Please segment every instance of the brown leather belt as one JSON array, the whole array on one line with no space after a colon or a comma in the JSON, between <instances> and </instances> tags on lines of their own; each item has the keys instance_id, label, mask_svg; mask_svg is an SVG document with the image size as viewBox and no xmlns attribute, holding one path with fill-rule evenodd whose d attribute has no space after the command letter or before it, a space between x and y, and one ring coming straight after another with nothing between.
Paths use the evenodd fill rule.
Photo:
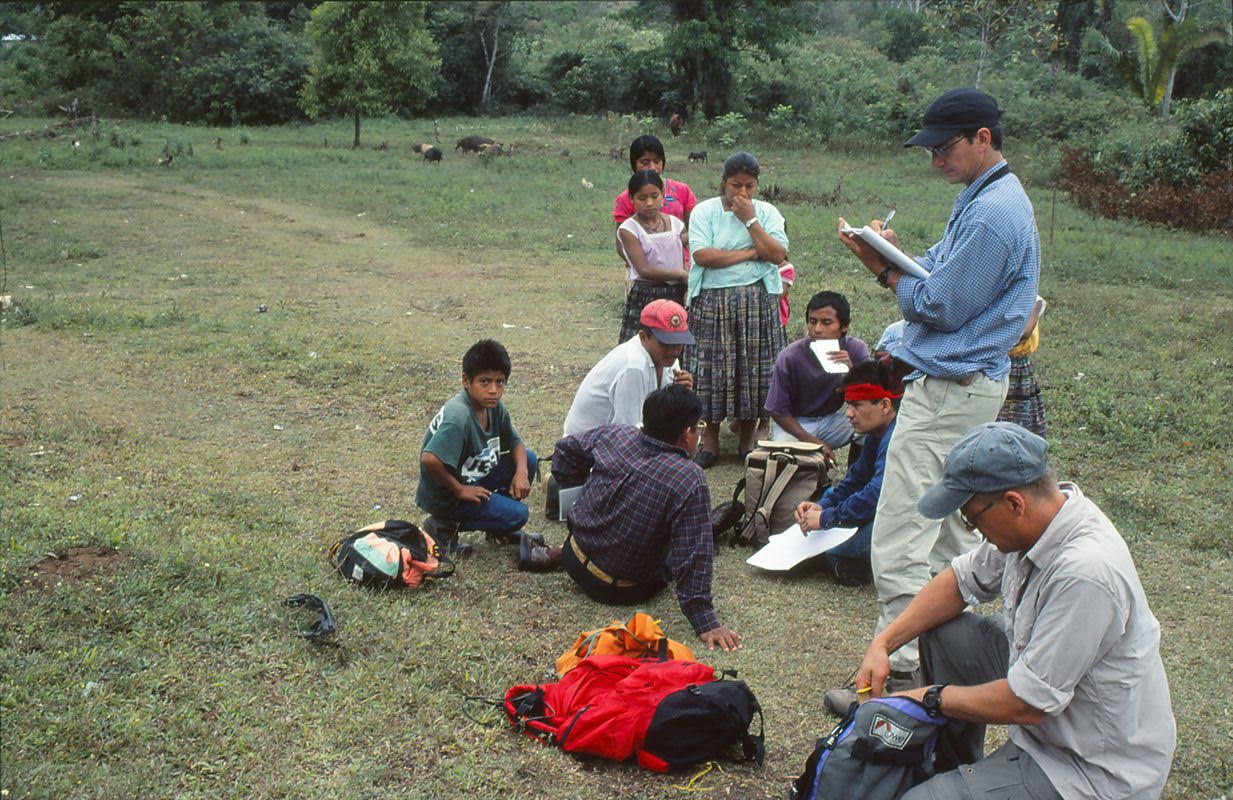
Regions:
<instances>
[{"instance_id":1,"label":"brown leather belt","mask_svg":"<svg viewBox=\"0 0 1233 800\"><path fill-rule=\"evenodd\" d=\"M602 570L584 554L571 534L568 538L569 546L574 554L587 571L603 582L613 586L622 587L631 587L639 584L637 582L613 578Z\"/></svg>"}]
</instances>

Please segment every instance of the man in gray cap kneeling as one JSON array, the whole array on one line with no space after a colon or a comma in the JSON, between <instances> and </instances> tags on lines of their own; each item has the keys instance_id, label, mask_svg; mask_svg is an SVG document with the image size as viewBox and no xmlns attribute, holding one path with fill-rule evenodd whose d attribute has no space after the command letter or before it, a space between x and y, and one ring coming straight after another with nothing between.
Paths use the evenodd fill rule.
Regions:
<instances>
[{"instance_id":1,"label":"man in gray cap kneeling","mask_svg":"<svg viewBox=\"0 0 1233 800\"><path fill-rule=\"evenodd\" d=\"M917 508L926 518L939 519L959 510L964 526L983 535L984 544L952 560L872 642L858 671L856 685L861 697L879 696L890 669L890 653L918 636L924 687L901 693L919 700L930 715L950 718L939 739L935 762L940 774L904 794L904 800L981 797L997 788L997 798L1043 800L1050 798L1156 798L1162 793L1177 739L1167 682L1159 652L1160 627L1149 608L1128 548L1108 518L1072 484L1057 482L1046 466L1047 441L1012 423L994 422L973 427L948 453L941 480L922 495ZM982 756L986 724L1010 724L1009 741L987 757ZM1000 597L1004 608L998 617L965 613L965 609Z\"/></svg>"}]
</instances>

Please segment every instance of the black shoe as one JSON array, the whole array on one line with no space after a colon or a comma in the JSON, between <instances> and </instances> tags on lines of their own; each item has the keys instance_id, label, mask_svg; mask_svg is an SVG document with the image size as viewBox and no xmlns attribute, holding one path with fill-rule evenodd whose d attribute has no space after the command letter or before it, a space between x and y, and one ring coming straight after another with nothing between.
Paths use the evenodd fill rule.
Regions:
<instances>
[{"instance_id":1,"label":"black shoe","mask_svg":"<svg viewBox=\"0 0 1233 800\"><path fill-rule=\"evenodd\" d=\"M550 476L545 484L546 494L544 515L546 519L555 521L559 520L560 514L560 508L559 499L560 487L554 478Z\"/></svg>"},{"instance_id":2,"label":"black shoe","mask_svg":"<svg viewBox=\"0 0 1233 800\"><path fill-rule=\"evenodd\" d=\"M872 582L870 568L857 559L837 557L829 561L838 584L848 587L861 587Z\"/></svg>"},{"instance_id":3,"label":"black shoe","mask_svg":"<svg viewBox=\"0 0 1233 800\"><path fill-rule=\"evenodd\" d=\"M718 455L700 448L696 454L693 460L704 470L708 469L716 464L718 460Z\"/></svg>"},{"instance_id":4,"label":"black shoe","mask_svg":"<svg viewBox=\"0 0 1233 800\"><path fill-rule=\"evenodd\" d=\"M523 534L520 539L519 546L518 569L522 571L541 572L551 571L556 565L556 560L540 534Z\"/></svg>"}]
</instances>

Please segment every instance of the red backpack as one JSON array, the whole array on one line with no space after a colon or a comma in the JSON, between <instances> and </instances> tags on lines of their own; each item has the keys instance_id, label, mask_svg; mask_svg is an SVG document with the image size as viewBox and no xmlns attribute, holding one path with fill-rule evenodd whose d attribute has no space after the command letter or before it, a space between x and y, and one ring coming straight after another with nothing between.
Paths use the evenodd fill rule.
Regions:
<instances>
[{"instance_id":1,"label":"red backpack","mask_svg":"<svg viewBox=\"0 0 1233 800\"><path fill-rule=\"evenodd\" d=\"M763 761L763 733L754 736L747 733L755 713L762 714L755 698L743 681L716 680L715 669L700 663L680 660L651 661L623 656L589 656L556 683L514 686L506 692L502 707L514 728L570 753L595 755L622 761L635 755L639 766L661 772L675 766L684 766L710 760L739 745L742 758Z\"/></svg>"}]
</instances>

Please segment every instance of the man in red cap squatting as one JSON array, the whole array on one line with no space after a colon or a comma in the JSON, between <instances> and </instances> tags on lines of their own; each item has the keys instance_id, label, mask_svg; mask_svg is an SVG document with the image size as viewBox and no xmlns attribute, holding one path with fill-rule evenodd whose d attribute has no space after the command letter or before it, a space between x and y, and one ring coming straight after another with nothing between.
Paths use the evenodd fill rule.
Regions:
<instances>
[{"instance_id":1,"label":"man in red cap squatting","mask_svg":"<svg viewBox=\"0 0 1233 800\"><path fill-rule=\"evenodd\" d=\"M926 109L923 127L904 146L921 146L950 183L962 185L942 238L915 260L928 275L922 279L894 269L874 248L842 232L846 223L840 219L840 237L882 285L894 292L906 325L891 355L910 367L895 431L889 444L883 484L872 532L871 563L879 607L878 631L890 624L927 582L956 556L973 548L979 541L954 514L940 521L926 519L917 512L917 500L941 478L943 461L952 446L973 426L994 420L1006 396L1010 364L1007 352L1020 338L1035 301L1040 271L1040 244L1031 203L1003 157L1000 112L995 99L973 88L948 90ZM904 644L891 658L893 690L916 684L918 660L915 643ZM853 697L851 690L835 690L826 707L843 714ZM870 227L898 246L896 235L875 219Z\"/></svg>"},{"instance_id":2,"label":"man in red cap squatting","mask_svg":"<svg viewBox=\"0 0 1233 800\"><path fill-rule=\"evenodd\" d=\"M637 334L608 352L587 374L577 391L564 424L564 435L579 434L605 424L639 425L642 421L642 406L647 396L657 389L674 383L692 390L693 380L689 372L679 369L678 361L684 346L695 341L688 328L688 312L678 303L663 298L648 303L640 314ZM547 484L546 517L556 518L559 487L551 478Z\"/></svg>"},{"instance_id":3,"label":"man in red cap squatting","mask_svg":"<svg viewBox=\"0 0 1233 800\"><path fill-rule=\"evenodd\" d=\"M979 531L985 543L951 561L870 644L855 678L862 697L880 696L894 650L917 637L925 686L903 693L921 702L927 715L950 719L938 736L935 766L939 774L903 795L903 800L940 800L944 798L997 798L1001 800L1143 800L1161 797L1177 741L1168 684L1159 650L1160 627L1150 608L1129 550L1111 521L1073 483L1058 483L1047 467L1047 441L1010 422L990 422L974 428L951 449L939 480L920 498L919 513L936 520L958 512L968 530ZM986 757L983 744L987 724L1010 725L1008 741ZM964 610L999 598L1003 602L1000 614L982 615Z\"/></svg>"}]
</instances>

